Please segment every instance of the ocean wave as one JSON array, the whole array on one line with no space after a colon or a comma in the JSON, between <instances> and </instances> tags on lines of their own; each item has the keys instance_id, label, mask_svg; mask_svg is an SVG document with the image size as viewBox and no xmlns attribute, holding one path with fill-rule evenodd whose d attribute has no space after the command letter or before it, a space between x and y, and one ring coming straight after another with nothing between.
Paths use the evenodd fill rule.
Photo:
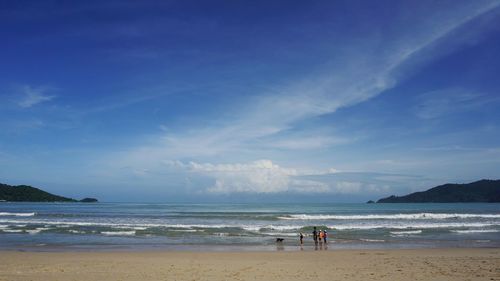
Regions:
<instances>
[{"instance_id":1,"label":"ocean wave","mask_svg":"<svg viewBox=\"0 0 500 281\"><path fill-rule=\"evenodd\" d=\"M382 229L423 229L446 228L467 228L471 227L476 228L496 226L500 225L497 221L496 223L490 222L492 223L437 223L409 224L383 223L379 224L353 224L345 225L327 226L331 229L340 230L359 230Z\"/></svg>"},{"instance_id":2,"label":"ocean wave","mask_svg":"<svg viewBox=\"0 0 500 281\"><path fill-rule=\"evenodd\" d=\"M35 212L25 213L18 213L4 212L0 212L0 216L15 216L26 217L35 216L36 214Z\"/></svg>"},{"instance_id":3,"label":"ocean wave","mask_svg":"<svg viewBox=\"0 0 500 281\"><path fill-rule=\"evenodd\" d=\"M297 230L303 227L305 227L301 225L268 225L264 226L260 226L252 227L253 228L259 228L259 231L263 229L267 229L281 231ZM245 227L244 229L246 229Z\"/></svg>"},{"instance_id":4,"label":"ocean wave","mask_svg":"<svg viewBox=\"0 0 500 281\"><path fill-rule=\"evenodd\" d=\"M132 223L110 222L96 222L74 221L59 221L37 220L5 220L0 219L0 223L10 223L37 224L54 225L61 228L75 226L96 226L101 227L124 228L149 228L154 227L177 228L185 229L204 228L233 228L243 227L246 225L240 226L242 225L216 224L171 224L149 223Z\"/></svg>"},{"instance_id":5,"label":"ocean wave","mask_svg":"<svg viewBox=\"0 0 500 281\"><path fill-rule=\"evenodd\" d=\"M275 233L271 232L261 232L260 234L264 235L280 237L280 236L283 237L298 237L298 234L296 233L282 233L284 232L280 233L274 232Z\"/></svg>"},{"instance_id":6,"label":"ocean wave","mask_svg":"<svg viewBox=\"0 0 500 281\"><path fill-rule=\"evenodd\" d=\"M469 230L450 230L451 232L463 234L474 233L494 233L499 232L499 230L491 229L471 229Z\"/></svg>"},{"instance_id":7,"label":"ocean wave","mask_svg":"<svg viewBox=\"0 0 500 281\"><path fill-rule=\"evenodd\" d=\"M379 239L365 239L361 238L360 240L366 242L374 242L376 243L385 242L385 240Z\"/></svg>"},{"instance_id":8,"label":"ocean wave","mask_svg":"<svg viewBox=\"0 0 500 281\"><path fill-rule=\"evenodd\" d=\"M132 236L136 234L136 233L135 229L134 231L105 231L101 232L101 234L111 236Z\"/></svg>"},{"instance_id":9,"label":"ocean wave","mask_svg":"<svg viewBox=\"0 0 500 281\"><path fill-rule=\"evenodd\" d=\"M476 214L454 213L413 213L411 214L378 214L356 215L340 215L310 214L301 214L282 216L278 217L278 219L285 220L373 220L377 219L396 220L419 220L426 219L424 220L437 219L457 219L480 218L486 218L491 219L500 218L500 214Z\"/></svg>"},{"instance_id":10,"label":"ocean wave","mask_svg":"<svg viewBox=\"0 0 500 281\"><path fill-rule=\"evenodd\" d=\"M148 228L146 227L131 227L135 230L145 230Z\"/></svg>"},{"instance_id":11,"label":"ocean wave","mask_svg":"<svg viewBox=\"0 0 500 281\"><path fill-rule=\"evenodd\" d=\"M27 233L32 234L37 234L41 232L42 231L50 229L51 228L37 228L35 229L25 230Z\"/></svg>"},{"instance_id":12,"label":"ocean wave","mask_svg":"<svg viewBox=\"0 0 500 281\"><path fill-rule=\"evenodd\" d=\"M403 236L410 235L421 234L422 232L422 230L412 230L410 231L391 231L390 233L397 236Z\"/></svg>"},{"instance_id":13,"label":"ocean wave","mask_svg":"<svg viewBox=\"0 0 500 281\"><path fill-rule=\"evenodd\" d=\"M23 230L15 229L1 229L1 231L9 233L19 233L23 232Z\"/></svg>"},{"instance_id":14,"label":"ocean wave","mask_svg":"<svg viewBox=\"0 0 500 281\"><path fill-rule=\"evenodd\" d=\"M107 221L106 222L76 221L62 220L54 221L39 219L22 220L10 219L0 219L0 223L5 224L17 225L21 227L36 225L43 225L47 227L67 228L80 227L101 227L117 229L115 232L137 230L145 230L155 228L174 230L192 230L215 229L239 229L250 232L259 233L273 231L281 232L306 231L312 230L310 225L298 224L288 224L286 225L276 224L186 224L150 223L127 223ZM332 230L359 230L382 229L406 229L410 230L419 229L448 228L453 229L484 228L500 226L500 221L496 220L480 222L438 222L434 221L430 222L424 221L401 221L388 220L382 221L343 223L326 225L318 225L320 230L322 228Z\"/></svg>"},{"instance_id":15,"label":"ocean wave","mask_svg":"<svg viewBox=\"0 0 500 281\"><path fill-rule=\"evenodd\" d=\"M96 222L68 221L58 221L36 220L23 221L15 220L0 220L0 223L24 223L23 227L27 224L41 224L49 226L55 226L59 228L78 227L108 227L116 229L124 229L145 230L151 228L167 228L173 231L177 229L180 231L198 231L204 229L213 229L236 228L251 232L259 232L263 230L270 230L283 231L298 230L304 227L303 225L259 225L237 224L162 224L144 223L140 224L128 223Z\"/></svg>"}]
</instances>

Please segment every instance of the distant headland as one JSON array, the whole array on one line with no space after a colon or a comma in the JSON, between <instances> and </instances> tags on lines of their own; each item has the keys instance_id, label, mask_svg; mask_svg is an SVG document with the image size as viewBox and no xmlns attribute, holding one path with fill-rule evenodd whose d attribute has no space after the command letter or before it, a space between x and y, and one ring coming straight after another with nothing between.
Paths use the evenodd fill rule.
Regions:
<instances>
[{"instance_id":1,"label":"distant headland","mask_svg":"<svg viewBox=\"0 0 500 281\"><path fill-rule=\"evenodd\" d=\"M496 203L500 202L500 180L482 180L466 184L450 184L450 183L438 186L425 191L412 193L404 196L396 196L394 195L378 200L377 203L458 203L462 202L467 203L477 202L490 203Z\"/></svg>"},{"instance_id":2,"label":"distant headland","mask_svg":"<svg viewBox=\"0 0 500 281\"><path fill-rule=\"evenodd\" d=\"M81 200L77 200L61 196L55 195L34 187L25 185L12 186L10 185L0 183L0 201L13 202L75 202L94 203L99 201L94 198L85 198Z\"/></svg>"}]
</instances>

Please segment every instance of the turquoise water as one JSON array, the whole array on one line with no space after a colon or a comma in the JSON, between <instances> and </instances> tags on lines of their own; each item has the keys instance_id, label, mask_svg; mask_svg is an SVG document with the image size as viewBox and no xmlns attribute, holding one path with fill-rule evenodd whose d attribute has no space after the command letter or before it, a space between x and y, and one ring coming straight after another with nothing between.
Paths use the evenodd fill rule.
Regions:
<instances>
[{"instance_id":1,"label":"turquoise water","mask_svg":"<svg viewBox=\"0 0 500 281\"><path fill-rule=\"evenodd\" d=\"M310 236L314 226L329 233L329 248L403 248L426 247L500 247L500 204L166 204L110 203L87 204L79 203L4 203L0 204L0 248L9 249L61 250L70 249L133 249L246 250L298 250L298 233L306 234L303 250L316 248ZM275 245L278 237L285 239L283 245Z\"/></svg>"}]
</instances>

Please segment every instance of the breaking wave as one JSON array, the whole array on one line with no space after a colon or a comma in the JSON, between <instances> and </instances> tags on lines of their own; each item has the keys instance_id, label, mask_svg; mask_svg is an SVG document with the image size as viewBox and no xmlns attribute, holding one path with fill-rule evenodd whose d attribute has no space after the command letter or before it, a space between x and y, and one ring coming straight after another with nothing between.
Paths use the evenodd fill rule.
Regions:
<instances>
[{"instance_id":1,"label":"breaking wave","mask_svg":"<svg viewBox=\"0 0 500 281\"><path fill-rule=\"evenodd\" d=\"M457 219L480 218L486 218L491 219L500 218L500 214L478 214L444 213L414 213L412 214L378 214L356 215L329 215L319 214L315 215L307 214L301 214L282 216L278 217L278 219L285 220L371 220L375 219L398 220L411 220L450 219Z\"/></svg>"},{"instance_id":2,"label":"breaking wave","mask_svg":"<svg viewBox=\"0 0 500 281\"><path fill-rule=\"evenodd\" d=\"M35 212L25 213L18 213L4 212L0 212L0 216L13 216L26 217L35 216L36 214Z\"/></svg>"},{"instance_id":3,"label":"breaking wave","mask_svg":"<svg viewBox=\"0 0 500 281\"><path fill-rule=\"evenodd\" d=\"M491 229L472 229L470 230L450 230L451 232L463 234L472 233L494 233L499 232L499 230Z\"/></svg>"}]
</instances>

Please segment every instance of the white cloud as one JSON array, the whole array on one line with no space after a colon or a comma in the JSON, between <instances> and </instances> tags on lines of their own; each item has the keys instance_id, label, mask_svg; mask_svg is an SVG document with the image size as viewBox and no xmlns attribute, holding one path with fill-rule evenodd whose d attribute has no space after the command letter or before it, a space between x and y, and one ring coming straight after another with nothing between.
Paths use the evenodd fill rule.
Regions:
<instances>
[{"instance_id":1,"label":"white cloud","mask_svg":"<svg viewBox=\"0 0 500 281\"><path fill-rule=\"evenodd\" d=\"M433 47L443 43L447 37L469 21L498 6L493 1L491 5L468 4L456 10L417 17L415 24L402 26L399 34L391 34L391 38L378 38L376 42L365 41L344 47L350 50L348 55L340 57L333 67L324 68L322 72L316 70L314 75L307 75L301 81L293 80L283 86L277 86L271 91L255 93L240 104L228 106L229 110L220 115L220 119L210 120L203 119L199 127L194 126L182 127L164 123L159 138L153 137L143 145L112 156L113 160L124 166L136 166L155 170L167 159L202 159L210 161L245 162L249 159L272 158L277 148L285 150L318 149L342 143L343 138L336 136L333 130L319 130L318 133L307 135L299 124L319 116L336 112L339 108L348 107L369 100L396 85L402 77L400 68L407 70L418 65L422 51L428 57L443 55L443 50L436 53L432 51ZM260 161L241 164L216 164L192 162L183 168L213 178L215 183L209 190L213 192L259 192L263 193L308 190L317 190L323 192L356 192L367 189L366 185L360 187L356 184L340 183L336 185L322 182L300 180L296 177L304 173L290 174L294 169L281 168L272 162ZM392 167L396 165L390 161L384 161L380 163L373 163L369 168L378 170L382 164ZM320 169L329 164L311 161L311 169ZM442 48L452 53L455 45Z\"/></svg>"},{"instance_id":2,"label":"white cloud","mask_svg":"<svg viewBox=\"0 0 500 281\"><path fill-rule=\"evenodd\" d=\"M329 179L324 177L341 172L333 168L327 170L309 171L282 167L274 163L270 160L259 160L247 163L219 164L190 162L186 163L178 161L169 161L165 162L170 166L196 174L200 174L213 179L213 184L205 188L203 192L228 194L235 193L284 193L286 192L316 194L320 193L339 194L360 194L364 192L375 193L384 191L388 188L373 184L366 184L358 181L338 180Z\"/></svg>"},{"instance_id":3,"label":"white cloud","mask_svg":"<svg viewBox=\"0 0 500 281\"><path fill-rule=\"evenodd\" d=\"M297 150L300 149L313 149L327 147L338 144L348 143L350 140L341 138L324 136L314 136L312 137L284 137L268 143L267 146L270 147L281 149Z\"/></svg>"},{"instance_id":4,"label":"white cloud","mask_svg":"<svg viewBox=\"0 0 500 281\"><path fill-rule=\"evenodd\" d=\"M300 193L314 194L315 193L330 193L331 191L331 187L326 183L318 181L313 180L309 180L303 179L295 178L291 180L290 185L290 189L295 192Z\"/></svg>"},{"instance_id":5,"label":"white cloud","mask_svg":"<svg viewBox=\"0 0 500 281\"><path fill-rule=\"evenodd\" d=\"M207 175L214 178L215 184L206 190L211 193L233 193L238 192L270 193L283 192L288 190L290 181L290 176L296 175L297 171L293 169L283 168L269 160L259 160L250 163L224 164L218 164L190 162L186 164L176 161L170 163L174 166L187 169L192 172Z\"/></svg>"},{"instance_id":6,"label":"white cloud","mask_svg":"<svg viewBox=\"0 0 500 281\"><path fill-rule=\"evenodd\" d=\"M23 96L23 97L18 103L19 106L23 108L28 108L36 105L41 103L49 101L55 98L57 96L52 95L48 95L44 94L49 90L47 87L41 87L35 88L28 85L26 85L21 88L21 92Z\"/></svg>"},{"instance_id":7,"label":"white cloud","mask_svg":"<svg viewBox=\"0 0 500 281\"><path fill-rule=\"evenodd\" d=\"M275 88L271 91L259 93L247 99L243 106L236 107L224 114L224 119L214 120L206 126L207 122L203 119L203 128L196 130L172 131L167 133L159 143L154 144L148 148L155 158L160 154L167 159L187 157L195 158L200 156L229 155L234 152L268 149L318 149L341 143L343 139L326 131L313 137L304 137L304 134L282 135L296 128L297 123L307 119L336 112L340 108L352 106L374 97L396 85L401 75L397 70L403 65L408 69L410 62L414 56L425 50L426 56L433 57L433 52L426 50L471 20L496 7L498 2L487 5L472 5L454 12L448 11L438 16L433 14L419 20L423 23L401 28L408 32L399 34L401 38L387 38L383 44L387 47L374 54L373 45L381 42L367 42L353 46L348 56L342 57L334 66L324 70L320 75L305 77L300 81L292 81L287 85ZM453 51L453 46L449 46L447 52ZM437 53L442 56L442 49ZM425 26L419 30L419 26Z\"/></svg>"},{"instance_id":8,"label":"white cloud","mask_svg":"<svg viewBox=\"0 0 500 281\"><path fill-rule=\"evenodd\" d=\"M362 190L362 183L360 182L356 182L342 181L334 184L333 187L338 193L345 194L353 194L360 193Z\"/></svg>"},{"instance_id":9,"label":"white cloud","mask_svg":"<svg viewBox=\"0 0 500 281\"><path fill-rule=\"evenodd\" d=\"M337 169L333 168L329 168L327 172L329 174L340 173L341 171Z\"/></svg>"},{"instance_id":10,"label":"white cloud","mask_svg":"<svg viewBox=\"0 0 500 281\"><path fill-rule=\"evenodd\" d=\"M141 177L147 176L150 172L149 169L135 169L131 172L135 175Z\"/></svg>"}]
</instances>

